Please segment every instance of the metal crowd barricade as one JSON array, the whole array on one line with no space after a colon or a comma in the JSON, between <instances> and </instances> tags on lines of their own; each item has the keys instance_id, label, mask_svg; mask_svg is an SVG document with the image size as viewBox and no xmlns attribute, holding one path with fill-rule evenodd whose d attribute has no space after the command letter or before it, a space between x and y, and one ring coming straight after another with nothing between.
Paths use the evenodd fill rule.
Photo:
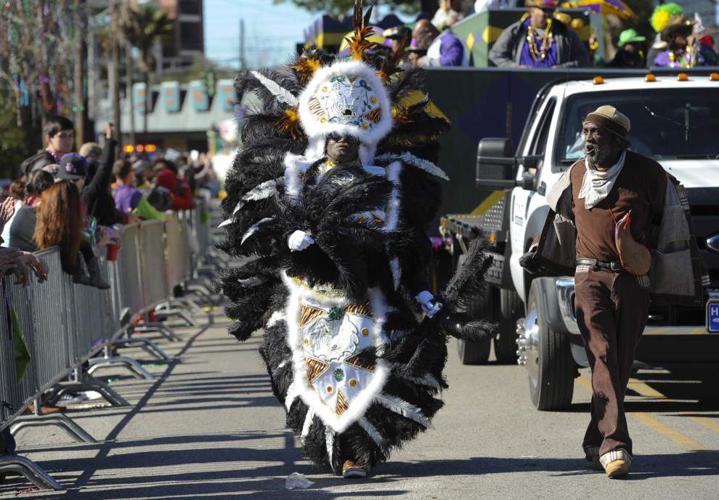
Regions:
<instances>
[{"instance_id":1,"label":"metal crowd barricade","mask_svg":"<svg viewBox=\"0 0 719 500\"><path fill-rule=\"evenodd\" d=\"M125 226L117 261L108 262L101 258L100 269L111 284L111 290L102 290L73 283L71 276L63 272L59 249L51 249L37 254L50 270L47 282L39 284L33 275L28 287L13 284L11 276L4 278L0 290L0 429L11 427L13 434L25 428L46 425L57 425L78 441L94 442L93 438L63 413L43 415L40 409L42 401L54 403L66 391L98 390L112 405L128 405L126 401L108 386L88 376L103 366L123 364L145 378L154 378L133 359L112 355L113 348L136 345L166 360L171 359L148 339L121 336L130 331L131 322L121 325L120 317L129 318L128 313L145 315L145 325L149 325L147 310L165 302L170 308L172 287L187 284L193 275L192 237L196 242L195 251L201 257L207 249L199 241L209 230L195 210L180 216L169 216L167 222L147 222ZM26 457L0 454L0 475L9 472L19 473L41 488L62 489L60 485ZM21 338L29 355L29 362L23 371L17 372L15 343ZM33 400L35 405L33 415L19 415ZM105 357L93 357L103 350ZM164 310L165 315L171 314L171 310ZM83 366L89 366L86 375Z\"/></svg>"}]
</instances>

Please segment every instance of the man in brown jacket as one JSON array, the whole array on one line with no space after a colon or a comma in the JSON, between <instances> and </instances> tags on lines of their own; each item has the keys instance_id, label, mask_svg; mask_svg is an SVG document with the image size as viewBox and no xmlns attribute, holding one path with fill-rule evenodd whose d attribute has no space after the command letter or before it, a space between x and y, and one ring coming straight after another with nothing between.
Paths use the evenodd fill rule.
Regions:
<instances>
[{"instance_id":1,"label":"man in brown jacket","mask_svg":"<svg viewBox=\"0 0 719 500\"><path fill-rule=\"evenodd\" d=\"M691 231L689 205L683 187L655 161L627 149L630 120L613 107L605 105L588 114L583 122L584 147L585 157L562 174L546 196L550 211L537 245L519 260L530 274L564 276L574 274L576 319L583 338L592 374L591 420L583 442L586 458L611 478L627 475L631 464L632 443L628 433L623 403L636 347L647 320L650 293L667 298L703 304L704 290L709 281Z\"/></svg>"}]
</instances>

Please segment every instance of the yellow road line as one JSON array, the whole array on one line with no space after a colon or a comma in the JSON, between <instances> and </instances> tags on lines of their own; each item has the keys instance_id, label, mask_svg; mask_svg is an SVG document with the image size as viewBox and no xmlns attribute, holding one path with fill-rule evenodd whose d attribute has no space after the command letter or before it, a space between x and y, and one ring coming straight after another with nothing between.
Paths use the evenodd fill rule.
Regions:
<instances>
[{"instance_id":1,"label":"yellow road line","mask_svg":"<svg viewBox=\"0 0 719 500\"><path fill-rule=\"evenodd\" d=\"M713 419L709 417L698 417L690 417L693 421L704 427L719 433L719 423Z\"/></svg>"},{"instance_id":2,"label":"yellow road line","mask_svg":"<svg viewBox=\"0 0 719 500\"><path fill-rule=\"evenodd\" d=\"M628 412L629 415L654 431L668 438L680 446L691 451L701 451L706 449L702 444L665 424L653 416L646 413L636 412ZM642 396L667 400L665 396L641 381L633 378L629 382L629 387L634 390ZM591 382L583 376L578 378L578 383L588 389L592 391Z\"/></svg>"},{"instance_id":3,"label":"yellow road line","mask_svg":"<svg viewBox=\"0 0 719 500\"><path fill-rule=\"evenodd\" d=\"M490 208L499 201L506 195L506 191L493 191L490 195L485 198L471 213L471 215L482 215Z\"/></svg>"},{"instance_id":4,"label":"yellow road line","mask_svg":"<svg viewBox=\"0 0 719 500\"><path fill-rule=\"evenodd\" d=\"M702 444L665 424L660 421L656 418L646 413L630 412L628 414L656 432L667 437L679 445L691 451L703 451L707 449Z\"/></svg>"}]
</instances>

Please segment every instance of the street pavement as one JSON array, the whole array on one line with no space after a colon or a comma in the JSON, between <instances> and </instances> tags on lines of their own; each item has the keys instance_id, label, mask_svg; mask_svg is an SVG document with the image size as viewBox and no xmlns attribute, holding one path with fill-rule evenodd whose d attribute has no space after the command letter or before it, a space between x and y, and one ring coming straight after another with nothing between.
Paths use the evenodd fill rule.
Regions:
<instances>
[{"instance_id":1,"label":"street pavement","mask_svg":"<svg viewBox=\"0 0 719 500\"><path fill-rule=\"evenodd\" d=\"M445 405L434 420L434 427L396 452L366 480L346 480L324 473L302 457L291 433L284 427L284 410L271 394L268 378L258 352L259 334L244 344L227 335L223 318L209 326L177 329L183 341L162 344L179 362L146 365L158 378L154 381L135 380L120 372L104 372L114 388L135 406L128 408L105 408L67 413L101 442L94 444L74 444L59 429L29 429L19 435L19 452L36 461L68 489L61 494L40 492L18 478L9 478L0 488L0 498L30 497L35 498L114 499L138 498L169 499L237 498L241 497L318 499L378 497L432 499L479 498L485 499L580 498L662 499L719 499L719 410L715 372L698 370L679 374L665 370L643 370L632 381L627 406L636 455L632 474L627 480L610 480L586 467L579 447L588 416L589 386L586 372L576 381L573 407L567 412L537 412L530 404L525 370L517 366L461 366L452 341L446 374L450 389L443 393ZM315 483L309 489L288 491L284 479L296 471ZM712 382L703 386L696 381L705 376ZM148 360L140 350L135 354Z\"/></svg>"}]
</instances>

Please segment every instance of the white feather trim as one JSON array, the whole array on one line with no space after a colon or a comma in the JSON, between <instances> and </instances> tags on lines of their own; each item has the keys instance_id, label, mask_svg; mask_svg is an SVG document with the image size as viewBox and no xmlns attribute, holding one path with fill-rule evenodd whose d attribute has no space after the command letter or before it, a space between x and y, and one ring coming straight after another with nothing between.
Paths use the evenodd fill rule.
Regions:
<instances>
[{"instance_id":1,"label":"white feather trim","mask_svg":"<svg viewBox=\"0 0 719 500\"><path fill-rule=\"evenodd\" d=\"M218 225L218 229L221 228L225 227L235 222L233 218L228 218Z\"/></svg>"},{"instance_id":2,"label":"white feather trim","mask_svg":"<svg viewBox=\"0 0 719 500\"><path fill-rule=\"evenodd\" d=\"M256 71L251 71L251 74L269 91L281 102L293 107L297 107L298 103L297 97L282 87L276 82Z\"/></svg>"},{"instance_id":3,"label":"white feather trim","mask_svg":"<svg viewBox=\"0 0 719 500\"><path fill-rule=\"evenodd\" d=\"M302 391L301 381L295 379L291 384L288 389L287 394L285 400L285 406L288 412L294 401L299 397L299 396Z\"/></svg>"},{"instance_id":4,"label":"white feather trim","mask_svg":"<svg viewBox=\"0 0 719 500\"><path fill-rule=\"evenodd\" d=\"M325 427L325 441L329 462L333 471L335 470L334 462L333 457L334 459L334 431L329 427Z\"/></svg>"},{"instance_id":5,"label":"white feather trim","mask_svg":"<svg viewBox=\"0 0 719 500\"><path fill-rule=\"evenodd\" d=\"M422 385L436 389L437 391L441 391L442 387L435 377L430 374L426 374L421 377L414 377L402 376L395 372L394 375L399 377L405 380L410 381L418 385ZM394 363L393 367L397 365Z\"/></svg>"},{"instance_id":6,"label":"white feather trim","mask_svg":"<svg viewBox=\"0 0 719 500\"><path fill-rule=\"evenodd\" d=\"M425 416L419 408L399 398L385 394L381 394L376 397L375 401L391 411L416 422L426 428L431 428L431 421Z\"/></svg>"},{"instance_id":7,"label":"white feather trim","mask_svg":"<svg viewBox=\"0 0 719 500\"><path fill-rule=\"evenodd\" d=\"M389 263L393 279L393 283L395 290L399 288L400 283L401 279L401 269L399 259L396 257L392 257Z\"/></svg>"},{"instance_id":8,"label":"white feather trim","mask_svg":"<svg viewBox=\"0 0 719 500\"><path fill-rule=\"evenodd\" d=\"M363 417L358 420L358 423L365 431L380 449L385 456L388 454L388 448L386 443L384 439L374 425L367 419L367 418Z\"/></svg>"},{"instance_id":9,"label":"white feather trim","mask_svg":"<svg viewBox=\"0 0 719 500\"><path fill-rule=\"evenodd\" d=\"M257 232L261 226L270 221L274 220L274 217L266 217L251 226L244 234L239 245L243 245L245 241Z\"/></svg>"},{"instance_id":10,"label":"white feather trim","mask_svg":"<svg viewBox=\"0 0 719 500\"><path fill-rule=\"evenodd\" d=\"M399 185L400 181L400 176L402 169L402 164L397 161L390 164L386 170L387 174L387 178L393 185L393 187L387 209L387 217L383 230L388 233L396 230L398 225L401 201Z\"/></svg>"},{"instance_id":11,"label":"white feather trim","mask_svg":"<svg viewBox=\"0 0 719 500\"><path fill-rule=\"evenodd\" d=\"M308 408L301 433L300 439L304 442L305 437L308 435L310 428L315 416L315 412L312 408Z\"/></svg>"},{"instance_id":12,"label":"white feather trim","mask_svg":"<svg viewBox=\"0 0 719 500\"><path fill-rule=\"evenodd\" d=\"M390 97L384 84L379 78L374 70L361 61L348 61L336 63L318 70L299 97L299 112L301 124L308 137L323 137L330 133L336 133L355 136L364 144L377 144L392 128L393 124ZM309 108L309 101L317 92L320 86L328 80L333 74L341 74L348 75L356 75L366 79L378 98L382 115L381 121L370 130L364 130L359 127L336 123L321 123L312 113ZM364 152L368 163L362 157L363 163L368 164L374 154L374 150Z\"/></svg>"},{"instance_id":13,"label":"white feather trim","mask_svg":"<svg viewBox=\"0 0 719 500\"><path fill-rule=\"evenodd\" d=\"M401 154L388 153L375 157L376 161L391 161L400 160L407 164L417 167L431 175L441 178L445 180L449 180L448 175L440 168L433 163L427 160L418 157L409 152L404 152Z\"/></svg>"},{"instance_id":14,"label":"white feather trim","mask_svg":"<svg viewBox=\"0 0 719 500\"><path fill-rule=\"evenodd\" d=\"M277 193L277 188L278 182L282 180L282 178L278 178L263 182L245 194L235 208L233 214L237 212L246 201L256 201L267 198Z\"/></svg>"}]
</instances>

